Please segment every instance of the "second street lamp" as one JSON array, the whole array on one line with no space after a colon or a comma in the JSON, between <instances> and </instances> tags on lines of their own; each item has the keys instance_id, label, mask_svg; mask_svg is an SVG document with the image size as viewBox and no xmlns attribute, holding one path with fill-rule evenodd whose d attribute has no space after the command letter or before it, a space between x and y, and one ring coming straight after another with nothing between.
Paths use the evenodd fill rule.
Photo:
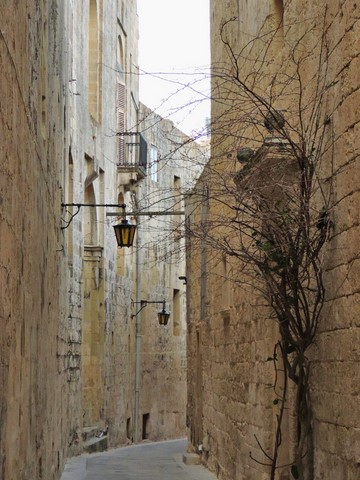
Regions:
<instances>
[{"instance_id":1,"label":"second street lamp","mask_svg":"<svg viewBox=\"0 0 360 480\"><path fill-rule=\"evenodd\" d=\"M170 315L170 313L165 311L165 300L163 303L163 307L162 311L158 312L158 321L160 325L167 325Z\"/></svg>"},{"instance_id":2,"label":"second street lamp","mask_svg":"<svg viewBox=\"0 0 360 480\"><path fill-rule=\"evenodd\" d=\"M131 319L137 316L148 304L160 304L160 302L163 306L162 310L158 312L158 319L159 325L167 326L170 315L170 313L165 310L165 300L161 301L147 301L143 300L139 302L133 302L132 300L132 305L134 305L138 303L140 303L141 307L140 308L135 314L131 315Z\"/></svg>"}]
</instances>

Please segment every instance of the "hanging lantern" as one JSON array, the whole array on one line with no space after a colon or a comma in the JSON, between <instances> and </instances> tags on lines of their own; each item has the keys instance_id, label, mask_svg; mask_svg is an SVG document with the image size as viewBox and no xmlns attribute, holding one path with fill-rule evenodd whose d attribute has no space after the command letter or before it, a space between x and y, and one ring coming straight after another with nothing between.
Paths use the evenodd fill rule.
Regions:
<instances>
[{"instance_id":1,"label":"hanging lantern","mask_svg":"<svg viewBox=\"0 0 360 480\"><path fill-rule=\"evenodd\" d=\"M133 245L134 237L137 226L129 223L127 219L124 218L121 222L113 227L114 229L117 241L119 247L130 247Z\"/></svg>"},{"instance_id":2,"label":"hanging lantern","mask_svg":"<svg viewBox=\"0 0 360 480\"><path fill-rule=\"evenodd\" d=\"M164 301L162 311L158 312L158 320L160 325L167 325L170 315L170 313L165 311L165 303Z\"/></svg>"}]
</instances>

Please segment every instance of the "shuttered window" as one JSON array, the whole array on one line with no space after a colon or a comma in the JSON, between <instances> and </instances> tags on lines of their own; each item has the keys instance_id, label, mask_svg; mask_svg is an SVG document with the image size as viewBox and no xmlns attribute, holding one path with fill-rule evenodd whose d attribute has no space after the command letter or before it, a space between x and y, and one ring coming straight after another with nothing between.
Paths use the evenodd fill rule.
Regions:
<instances>
[{"instance_id":1,"label":"shuttered window","mask_svg":"<svg viewBox=\"0 0 360 480\"><path fill-rule=\"evenodd\" d=\"M126 92L125 85L119 82L117 84L116 112L117 118L117 163L121 164L125 164L125 139L124 135L125 129L125 110Z\"/></svg>"}]
</instances>

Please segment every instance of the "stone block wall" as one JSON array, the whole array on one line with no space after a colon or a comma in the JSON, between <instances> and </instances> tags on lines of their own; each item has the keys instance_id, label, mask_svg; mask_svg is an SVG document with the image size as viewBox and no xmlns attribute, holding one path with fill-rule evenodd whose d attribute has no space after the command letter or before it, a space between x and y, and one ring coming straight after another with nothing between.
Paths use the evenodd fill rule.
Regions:
<instances>
[{"instance_id":1,"label":"stone block wall","mask_svg":"<svg viewBox=\"0 0 360 480\"><path fill-rule=\"evenodd\" d=\"M197 241L190 237L187 254L191 269L188 273L189 282L188 353L188 396L187 415L190 441L194 450L200 452L206 465L221 478L268 478L263 466L249 459L250 454L262 463L264 459L258 443L266 450L272 449L274 423L277 411L273 405L274 393L269 386L273 381L273 365L266 359L272 355L277 336L275 323L268 318L268 312L256 291L238 278L238 286L228 277L224 277L224 267L219 252L207 245L200 249ZM190 215L190 230L195 231L200 220L193 208L202 204L202 200L193 196L187 207ZM206 303L204 316L200 315L201 307L200 297ZM200 260L205 254L206 249L206 264ZM231 271L230 260L226 270ZM206 279L201 281L201 272ZM203 287L202 297L200 290L201 283Z\"/></svg>"},{"instance_id":2,"label":"stone block wall","mask_svg":"<svg viewBox=\"0 0 360 480\"><path fill-rule=\"evenodd\" d=\"M67 361L67 277L60 217L61 192L64 169L63 159L64 147L66 64L64 60L64 2L11 2L1 1L0 60L2 72L0 84L0 127L1 131L0 160L0 227L1 231L0 262L0 320L1 324L0 343L1 420L0 433L0 477L5 480L33 478L58 479L66 457L70 431L76 414L70 407L73 398L67 382L71 366Z\"/></svg>"},{"instance_id":3,"label":"stone block wall","mask_svg":"<svg viewBox=\"0 0 360 480\"><path fill-rule=\"evenodd\" d=\"M143 438L154 440L170 438L178 438L186 434L185 425L186 391L186 287L184 280L178 277L185 277L184 215L139 216L139 227L141 234L140 254L141 268L140 280L141 288L141 299L160 302L165 300L165 308L170 314L168 326L159 326L157 314L163 307L162 303L148 305L141 313L141 330L142 334L141 365L140 419L144 418ZM198 144L189 141L188 137L176 128L172 122L162 118L141 104L140 115L140 128L148 145L148 162L146 176L139 186L137 193L140 211L172 213L184 211L184 196L200 171L205 152ZM135 323L135 318L130 321Z\"/></svg>"},{"instance_id":4,"label":"stone block wall","mask_svg":"<svg viewBox=\"0 0 360 480\"><path fill-rule=\"evenodd\" d=\"M359 393L356 383L359 371L358 275L357 263L358 251L359 142L357 133L360 116L358 96L359 80L356 74L358 61L357 48L360 36L358 3L344 0L324 6L322 2L275 1L212 3L212 63L219 69L224 68L223 92L218 82L219 74L213 81L214 96L223 94L222 103L214 101L212 110L213 122L212 159L207 170L211 175L203 176L197 187L208 184L215 189L209 178L222 162L229 169L237 147L260 145L267 134L243 129L241 115L247 114L228 87L231 81L226 73L234 71L226 63L229 58L219 36L219 27L234 14L239 18L228 25L225 37L237 54L251 37L253 44L238 57L241 72L250 83L255 76L259 82L253 84L264 97L271 94L274 108L284 109L289 118L296 118L295 88L283 82L285 98L277 92L282 72L292 78L294 70L288 56L302 35L301 47L304 58L299 70L303 82L301 94L304 101L303 121L308 123L312 106L318 101L321 122L315 135L314 148L322 147L322 154L318 174L321 179L322 192L329 200L333 227L324 255L326 299L314 345L309 352L311 363L311 394L313 410L314 450L314 479L331 478L354 479L359 476L358 438L359 426ZM224 276L218 261L205 267L202 258L215 258L217 251L194 242L191 260L188 346L189 374L188 420L193 447L202 446L204 462L223 479L250 479L269 478L268 468L251 460L249 454L266 464L266 459L258 447L255 434L264 448L272 450L276 411L270 391L265 387L272 375L266 360L277 337L276 328L249 288L232 286L230 305L222 311L218 306L229 302L221 288L219 277ZM267 31L278 24L279 14L282 18L282 28L276 31L268 51L264 48ZM294 435L294 419L289 412L286 422L284 439ZM292 462L293 447L290 443L284 452L284 463ZM200 205L191 220L195 224L202 218ZM324 203L319 190L317 194L319 209ZM319 45L323 45L322 58L319 64ZM277 476L286 475L286 469L280 469ZM216 208L214 201L210 206L210 215ZM254 63L254 57L264 61Z\"/></svg>"},{"instance_id":5,"label":"stone block wall","mask_svg":"<svg viewBox=\"0 0 360 480\"><path fill-rule=\"evenodd\" d=\"M79 343L72 343L74 371L81 380L81 392L77 399L81 419L77 426L79 437L83 427L109 428L109 445L126 444L132 437L126 421L132 417L134 380L129 372L133 359L129 352L133 339L128 320L130 313L134 258L132 249L120 255L117 246L112 224L117 222L116 217L107 217L106 213L120 210L115 207L82 207L66 231L67 239L67 248L66 252L71 281L69 295L71 314L69 322L76 330L74 334ZM126 201L132 207L130 193L123 199L125 186L118 178L117 155L117 83L121 78L126 84L126 126L134 125L135 112L133 99L138 100L137 80L134 75L124 77L124 72L137 67L137 27L136 2L91 1L81 4L77 2L70 4L67 13L68 41L72 48L68 60L71 78L68 96L70 134L68 140L69 163L65 203L117 204ZM122 52L124 64L120 65L119 34L126 38L126 49ZM123 269L119 269L119 257L124 261ZM68 207L69 212L75 213L77 207ZM70 214L64 212L64 217L69 220Z\"/></svg>"},{"instance_id":6,"label":"stone block wall","mask_svg":"<svg viewBox=\"0 0 360 480\"><path fill-rule=\"evenodd\" d=\"M312 391L314 409L315 453L315 476L320 479L329 474L336 478L356 478L360 475L359 438L359 389L355 386L359 373L360 350L359 343L360 322L357 316L359 275L358 268L358 248L359 214L357 209L360 187L358 174L360 167L360 147L358 135L360 120L359 92L360 80L354 73L357 69L358 61L357 47L360 41L359 6L355 2L343 1L336 6L331 4L326 16L327 36L329 43L329 82L331 86L328 98L327 107L331 120L329 128L332 139L332 152L326 156L323 167L333 188L333 214L334 228L325 260L326 270L325 282L326 302L313 354Z\"/></svg>"}]
</instances>

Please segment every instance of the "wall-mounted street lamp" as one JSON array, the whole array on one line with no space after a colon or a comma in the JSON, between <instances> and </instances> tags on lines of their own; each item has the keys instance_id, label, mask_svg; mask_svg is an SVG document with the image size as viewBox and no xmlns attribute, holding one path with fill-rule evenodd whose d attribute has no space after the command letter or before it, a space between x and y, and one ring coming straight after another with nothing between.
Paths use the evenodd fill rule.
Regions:
<instances>
[{"instance_id":1,"label":"wall-mounted street lamp","mask_svg":"<svg viewBox=\"0 0 360 480\"><path fill-rule=\"evenodd\" d=\"M119 247L131 247L133 244L135 234L137 226L134 224L130 224L128 220L125 217L125 209L124 212L124 217L120 223L114 226L113 226L115 233L117 241Z\"/></svg>"},{"instance_id":2,"label":"wall-mounted street lamp","mask_svg":"<svg viewBox=\"0 0 360 480\"><path fill-rule=\"evenodd\" d=\"M126 211L125 213L126 205L124 204L93 204L71 203L62 203L61 206L64 207L77 207L77 211L73 214L71 216L69 220L65 221L66 225L61 227L62 230L68 228L74 218L79 212L81 207L114 207L121 208L122 212L121 214L123 218L121 222L117 225L113 226L117 241L118 247L131 247L133 244L135 234L137 226L134 224L130 224L126 217Z\"/></svg>"},{"instance_id":3,"label":"wall-mounted street lamp","mask_svg":"<svg viewBox=\"0 0 360 480\"><path fill-rule=\"evenodd\" d=\"M165 311L165 300L163 303L163 309L159 312L158 313L158 320L160 325L167 325L170 315L170 313Z\"/></svg>"},{"instance_id":4,"label":"wall-mounted street lamp","mask_svg":"<svg viewBox=\"0 0 360 480\"><path fill-rule=\"evenodd\" d=\"M163 306L162 310L158 312L158 321L160 325L167 325L170 315L170 313L166 311L165 306L165 300L161 301L149 301L141 300L140 302L136 302L132 301L132 305L139 304L141 305L140 308L135 314L131 315L131 319L137 316L148 304L162 304Z\"/></svg>"}]
</instances>

